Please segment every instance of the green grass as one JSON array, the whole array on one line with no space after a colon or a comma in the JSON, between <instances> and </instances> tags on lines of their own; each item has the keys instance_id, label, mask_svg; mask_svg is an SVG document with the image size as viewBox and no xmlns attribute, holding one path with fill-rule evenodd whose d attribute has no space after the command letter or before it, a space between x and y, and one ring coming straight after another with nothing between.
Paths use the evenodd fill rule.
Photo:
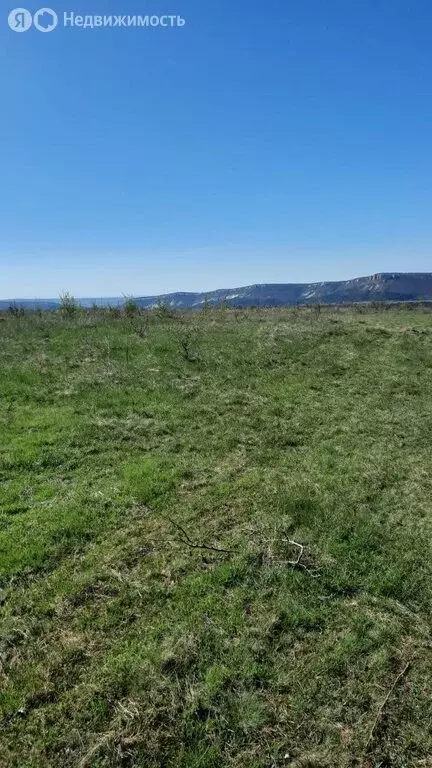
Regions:
<instances>
[{"instance_id":1,"label":"green grass","mask_svg":"<svg viewBox=\"0 0 432 768\"><path fill-rule=\"evenodd\" d=\"M218 310L174 316L161 310L141 315L132 308L125 316L107 312L6 316L0 324L0 734L2 767L277 768L308 766L419 767L432 766L431 628L432 614L432 314L426 310Z\"/></svg>"}]
</instances>

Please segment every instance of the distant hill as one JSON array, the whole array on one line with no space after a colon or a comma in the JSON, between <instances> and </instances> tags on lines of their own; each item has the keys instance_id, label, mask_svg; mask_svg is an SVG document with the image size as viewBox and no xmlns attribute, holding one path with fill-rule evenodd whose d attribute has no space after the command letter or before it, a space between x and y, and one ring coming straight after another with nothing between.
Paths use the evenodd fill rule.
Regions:
<instances>
[{"instance_id":1,"label":"distant hill","mask_svg":"<svg viewBox=\"0 0 432 768\"><path fill-rule=\"evenodd\" d=\"M233 306L275 306L318 303L329 304L376 301L401 301L432 300L432 273L379 273L372 276L357 278L348 281L326 282L303 284L260 284L232 289L222 289L201 293L174 293L161 296L143 297L136 299L140 306L150 308L162 303L178 308L199 308L206 302L212 305L218 305L222 300Z\"/></svg>"},{"instance_id":2,"label":"distant hill","mask_svg":"<svg viewBox=\"0 0 432 768\"><path fill-rule=\"evenodd\" d=\"M358 302L383 301L432 301L432 273L378 273L371 276L356 278L351 280L302 284L260 284L232 289L220 289L202 293L180 292L156 296L135 298L141 308L153 308L162 303L172 308L185 309L198 309L203 307L205 303L216 306L225 301L232 306L246 307L251 306L276 306L306 304L340 304ZM56 309L59 305L59 299L33 300L22 300L18 299L13 302L9 300L0 300L0 310L6 310L12 303L25 308ZM95 303L101 306L124 304L124 298L115 297L102 299L93 298L79 299L80 304L87 307Z\"/></svg>"}]
</instances>

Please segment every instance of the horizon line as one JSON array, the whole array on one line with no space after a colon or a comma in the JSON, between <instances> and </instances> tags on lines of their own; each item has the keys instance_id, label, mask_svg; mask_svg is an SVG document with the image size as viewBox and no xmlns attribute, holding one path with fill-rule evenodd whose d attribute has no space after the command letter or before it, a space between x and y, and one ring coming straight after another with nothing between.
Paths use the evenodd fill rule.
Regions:
<instances>
[{"instance_id":1,"label":"horizon line","mask_svg":"<svg viewBox=\"0 0 432 768\"><path fill-rule=\"evenodd\" d=\"M378 272L347 279L335 280L323 280L303 282L251 283L239 286L235 286L230 288L216 288L208 290L192 291L171 291L148 295L123 293L119 296L77 296L68 291L60 291L57 297L41 297L34 296L28 297L0 298L0 302L4 303L9 302L31 301L38 302L60 302L63 294L68 293L77 301L86 300L91 300L118 301L130 299L156 299L164 296L179 295L186 296L208 294L218 292L230 292L234 290L243 290L249 288L268 286L304 286L321 285L325 283L331 284L342 283L346 283L369 278L375 278L384 276L389 277L400 275L407 276L432 276L432 271L426 272L411 272L391 271L389 272Z\"/></svg>"}]
</instances>

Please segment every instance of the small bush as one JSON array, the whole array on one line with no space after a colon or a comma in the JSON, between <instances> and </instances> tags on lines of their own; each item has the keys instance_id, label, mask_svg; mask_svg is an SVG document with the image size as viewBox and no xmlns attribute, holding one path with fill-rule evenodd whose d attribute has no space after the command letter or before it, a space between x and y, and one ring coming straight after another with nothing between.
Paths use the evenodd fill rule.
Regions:
<instances>
[{"instance_id":1,"label":"small bush","mask_svg":"<svg viewBox=\"0 0 432 768\"><path fill-rule=\"evenodd\" d=\"M132 314L129 318L131 329L136 335L142 339L146 339L148 335L149 323L149 318L148 314L140 315L137 317Z\"/></svg>"},{"instance_id":2,"label":"small bush","mask_svg":"<svg viewBox=\"0 0 432 768\"><path fill-rule=\"evenodd\" d=\"M189 362L197 362L199 358L197 351L198 335L198 329L194 326L187 325L179 327L176 333L176 338L179 345L182 357Z\"/></svg>"},{"instance_id":3,"label":"small bush","mask_svg":"<svg viewBox=\"0 0 432 768\"><path fill-rule=\"evenodd\" d=\"M114 307L110 305L109 305L106 309L108 316L114 319L119 319L121 316L121 309L118 307Z\"/></svg>"},{"instance_id":4,"label":"small bush","mask_svg":"<svg viewBox=\"0 0 432 768\"><path fill-rule=\"evenodd\" d=\"M135 315L139 311L139 307L135 299L131 296L125 296L124 299L125 299L123 307L125 313L128 317Z\"/></svg>"},{"instance_id":5,"label":"small bush","mask_svg":"<svg viewBox=\"0 0 432 768\"><path fill-rule=\"evenodd\" d=\"M71 317L75 316L78 312L79 306L75 298L68 292L63 292L60 296L60 310L62 314L66 316Z\"/></svg>"},{"instance_id":6,"label":"small bush","mask_svg":"<svg viewBox=\"0 0 432 768\"><path fill-rule=\"evenodd\" d=\"M219 307L220 311L224 312L228 310L229 308L229 303L226 297L222 298L219 304Z\"/></svg>"},{"instance_id":7,"label":"small bush","mask_svg":"<svg viewBox=\"0 0 432 768\"><path fill-rule=\"evenodd\" d=\"M25 313L24 307L17 305L14 301L8 308L8 313L15 317L19 317L24 315Z\"/></svg>"},{"instance_id":8,"label":"small bush","mask_svg":"<svg viewBox=\"0 0 432 768\"><path fill-rule=\"evenodd\" d=\"M159 301L157 306L156 313L159 318L164 319L169 319L167 318L173 319L176 317L176 313L169 306L166 302Z\"/></svg>"}]
</instances>

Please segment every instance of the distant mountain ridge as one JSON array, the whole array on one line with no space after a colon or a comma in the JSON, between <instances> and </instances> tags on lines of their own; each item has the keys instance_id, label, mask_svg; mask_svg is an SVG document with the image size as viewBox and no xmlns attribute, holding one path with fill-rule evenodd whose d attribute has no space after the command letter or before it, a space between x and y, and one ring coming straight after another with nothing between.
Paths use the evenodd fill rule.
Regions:
<instances>
[{"instance_id":1,"label":"distant mountain ridge","mask_svg":"<svg viewBox=\"0 0 432 768\"><path fill-rule=\"evenodd\" d=\"M151 308L163 303L174 308L199 308L205 304L216 305L224 301L233 306L276 306L306 304L337 304L374 301L403 301L432 300L432 273L378 273L371 276L344 281L329 281L305 284L259 284L233 289L219 289L214 291L197 293L174 293L161 296L142 297L135 299L141 307Z\"/></svg>"},{"instance_id":2,"label":"distant mountain ridge","mask_svg":"<svg viewBox=\"0 0 432 768\"><path fill-rule=\"evenodd\" d=\"M259 284L231 289L222 289L206 292L178 292L156 296L140 297L134 299L141 308L154 308L161 304L178 309L199 309L205 305L216 306L224 302L231 306L243 307L256 306L284 306L304 304L344 304L375 301L432 301L432 273L408 273L395 272L376 274L344 281L328 281L304 284ZM25 308L51 310L59 308L60 299L30 300L15 300L0 300L0 310L4 310L14 303ZM89 298L77 300L84 307L89 307L95 303L100 306L115 306L122 305L126 299L117 297L108 299Z\"/></svg>"}]
</instances>

